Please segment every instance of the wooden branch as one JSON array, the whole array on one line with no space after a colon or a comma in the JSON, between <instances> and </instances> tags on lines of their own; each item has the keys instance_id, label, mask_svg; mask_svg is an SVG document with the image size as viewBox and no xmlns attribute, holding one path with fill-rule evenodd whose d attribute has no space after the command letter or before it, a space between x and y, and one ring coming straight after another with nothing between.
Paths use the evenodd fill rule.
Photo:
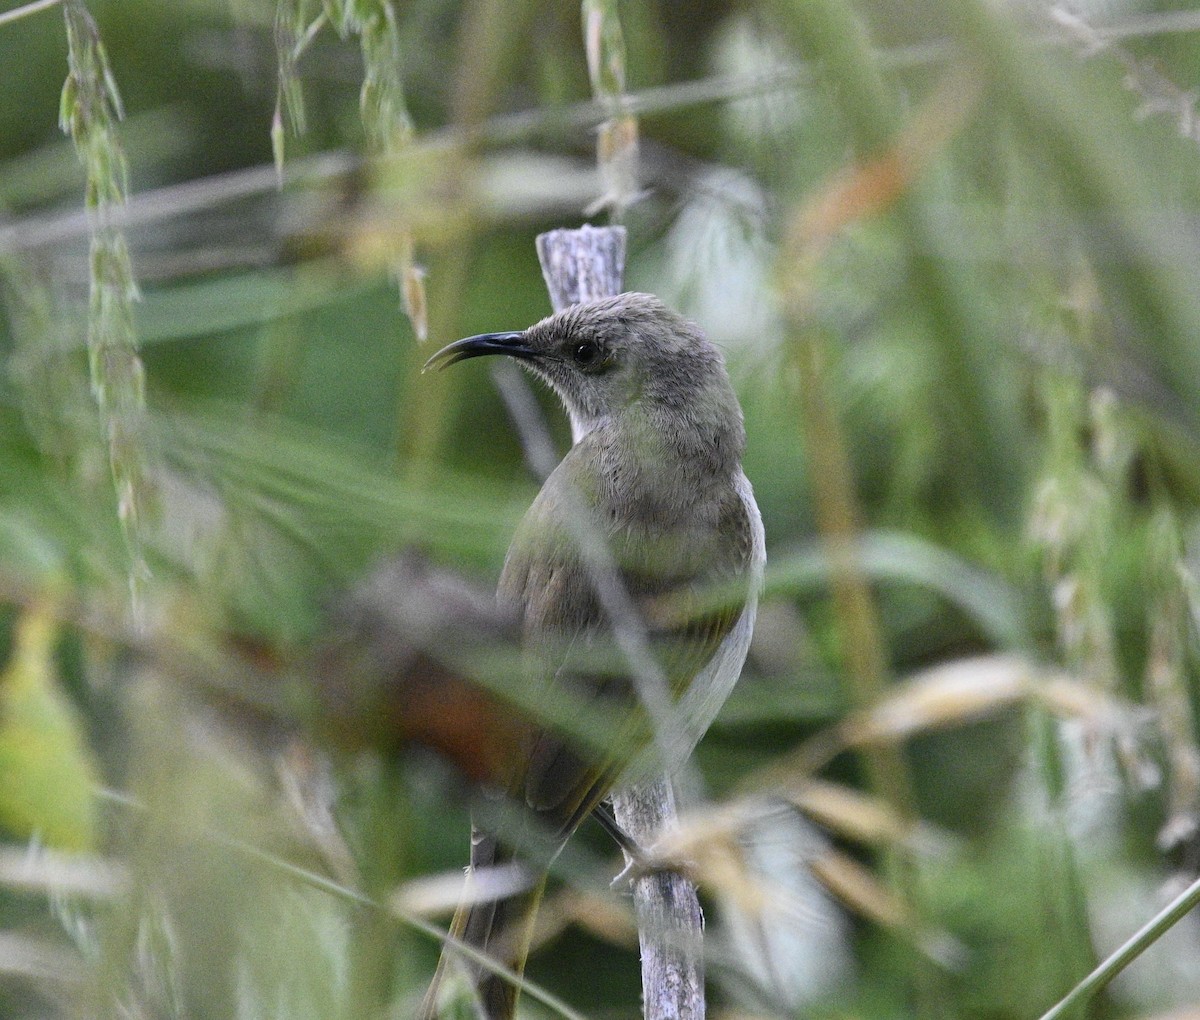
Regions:
<instances>
[{"instance_id":1,"label":"wooden branch","mask_svg":"<svg viewBox=\"0 0 1200 1020\"><path fill-rule=\"evenodd\" d=\"M662 871L636 877L632 882L641 954L644 1020L705 1020L705 1006L702 945L703 920L695 884L678 872ZM653 844L665 830L677 824L674 790L669 778L665 776L619 789L612 797L615 818L620 826L643 847ZM626 853L627 864L635 864Z\"/></svg>"},{"instance_id":2,"label":"wooden branch","mask_svg":"<svg viewBox=\"0 0 1200 1020\"><path fill-rule=\"evenodd\" d=\"M705 1020L702 950L703 920L695 886L686 877L670 871L638 876L632 881L641 950L644 1020ZM554 311L582 302L615 295L623 291L625 228L584 226L577 230L559 229L537 236L537 250ZM677 819L674 792L669 778L665 776L616 791L612 797L616 821L638 846L651 846Z\"/></svg>"},{"instance_id":3,"label":"wooden branch","mask_svg":"<svg viewBox=\"0 0 1200 1020\"><path fill-rule=\"evenodd\" d=\"M536 247L553 309L557 312L571 305L613 296L622 292L625 260L626 233L623 227L608 227L598 228L585 225L578 229L560 229L541 234L536 238Z\"/></svg>"}]
</instances>

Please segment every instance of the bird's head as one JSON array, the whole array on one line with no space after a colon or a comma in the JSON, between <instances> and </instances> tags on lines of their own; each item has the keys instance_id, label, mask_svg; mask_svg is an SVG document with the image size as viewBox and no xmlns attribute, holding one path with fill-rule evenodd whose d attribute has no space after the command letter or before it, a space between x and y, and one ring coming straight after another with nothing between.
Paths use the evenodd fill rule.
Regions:
<instances>
[{"instance_id":1,"label":"bird's head","mask_svg":"<svg viewBox=\"0 0 1200 1020\"><path fill-rule=\"evenodd\" d=\"M699 328L647 293L626 293L615 297L573 306L522 331L482 334L457 341L431 356L425 367L442 367L479 355L504 354L516 359L547 382L559 394L570 416L576 440L607 419L616 419L638 404L647 410L685 411L706 405L719 415L730 414L741 421L719 350L707 340Z\"/></svg>"}]
</instances>

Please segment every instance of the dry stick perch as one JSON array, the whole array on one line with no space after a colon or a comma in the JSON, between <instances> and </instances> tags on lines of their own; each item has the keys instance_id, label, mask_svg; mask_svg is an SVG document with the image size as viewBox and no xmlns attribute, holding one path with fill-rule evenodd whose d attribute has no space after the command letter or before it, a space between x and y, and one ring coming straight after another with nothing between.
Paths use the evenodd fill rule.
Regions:
<instances>
[{"instance_id":1,"label":"dry stick perch","mask_svg":"<svg viewBox=\"0 0 1200 1020\"><path fill-rule=\"evenodd\" d=\"M634 878L633 889L640 941L645 1020L703 1020L705 1013L702 953L702 917L695 886L681 874L663 871ZM625 230L620 227L596 228L585 226L577 230L554 230L537 237L537 249L554 312L578 303L613 296L622 291L625 253ZM638 783L615 792L612 799L616 821L638 846L648 846L677 821L674 793L670 779L665 777Z\"/></svg>"}]
</instances>

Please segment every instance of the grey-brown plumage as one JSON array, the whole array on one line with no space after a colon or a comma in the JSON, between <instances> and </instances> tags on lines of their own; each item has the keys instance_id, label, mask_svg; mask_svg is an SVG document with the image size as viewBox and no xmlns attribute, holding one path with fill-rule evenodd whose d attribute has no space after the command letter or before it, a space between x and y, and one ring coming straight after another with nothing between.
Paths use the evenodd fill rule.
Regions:
<instances>
[{"instance_id":1,"label":"grey-brown plumage","mask_svg":"<svg viewBox=\"0 0 1200 1020\"><path fill-rule=\"evenodd\" d=\"M585 695L601 710L617 710L618 734L603 757L582 754L565 736L546 728L529 731L526 755L514 762L506 792L532 812L559 840L564 840L610 790L628 764L652 738L652 728L627 676L596 663L614 661L611 623L598 594L595 562L581 550L581 535L599 535L607 547L667 680L678 720L667 766L680 763L709 725L739 675L748 646L765 554L761 520L740 463L745 444L742 416L719 351L696 327L651 295L631 293L570 308L521 332L480 335L452 344L429 360L433 366L491 353L513 356L557 391L571 420L574 445L544 484L515 534L499 581L498 598L521 618L533 665L530 681ZM461 910L451 931L487 952L505 946L501 959L520 973L525 939L510 930L529 926L537 895ZM516 998L510 984L476 969L474 976L488 1020L511 1018ZM472 868L511 859L497 840L479 832L473 844Z\"/></svg>"}]
</instances>

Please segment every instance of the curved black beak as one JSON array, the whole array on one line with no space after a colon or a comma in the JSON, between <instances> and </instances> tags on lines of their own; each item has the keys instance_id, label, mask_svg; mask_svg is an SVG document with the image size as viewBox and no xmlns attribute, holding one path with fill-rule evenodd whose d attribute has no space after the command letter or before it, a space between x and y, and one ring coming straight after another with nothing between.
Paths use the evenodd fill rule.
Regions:
<instances>
[{"instance_id":1,"label":"curved black beak","mask_svg":"<svg viewBox=\"0 0 1200 1020\"><path fill-rule=\"evenodd\" d=\"M536 357L536 352L525 344L525 332L503 332L476 335L452 343L431 356L425 364L422 371L426 371L433 367L444 368L463 360L486 355L501 354L526 360Z\"/></svg>"}]
</instances>

